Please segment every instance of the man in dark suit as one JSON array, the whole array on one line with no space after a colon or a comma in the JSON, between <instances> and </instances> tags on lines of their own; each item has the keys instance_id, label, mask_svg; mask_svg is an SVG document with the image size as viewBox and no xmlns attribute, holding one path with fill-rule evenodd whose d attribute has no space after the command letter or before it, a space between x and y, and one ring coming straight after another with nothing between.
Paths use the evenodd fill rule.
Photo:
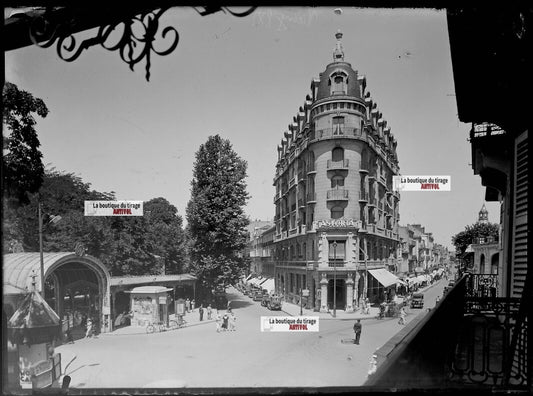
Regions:
<instances>
[{"instance_id":1,"label":"man in dark suit","mask_svg":"<svg viewBox=\"0 0 533 396\"><path fill-rule=\"evenodd\" d=\"M360 337L362 328L362 325L359 318L356 323L355 323L353 327L355 334L355 338L354 342L355 344L359 344Z\"/></svg>"}]
</instances>

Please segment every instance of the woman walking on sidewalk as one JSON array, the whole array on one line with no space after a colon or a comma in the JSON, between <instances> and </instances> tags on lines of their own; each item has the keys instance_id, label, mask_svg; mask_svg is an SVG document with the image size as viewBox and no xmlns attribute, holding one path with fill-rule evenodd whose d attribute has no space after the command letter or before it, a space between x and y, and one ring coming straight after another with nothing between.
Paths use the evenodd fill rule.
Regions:
<instances>
[{"instance_id":1,"label":"woman walking on sidewalk","mask_svg":"<svg viewBox=\"0 0 533 396\"><path fill-rule=\"evenodd\" d=\"M401 325L405 325L406 324L405 320L406 314L405 308L403 306L400 310L400 319L398 323Z\"/></svg>"}]
</instances>

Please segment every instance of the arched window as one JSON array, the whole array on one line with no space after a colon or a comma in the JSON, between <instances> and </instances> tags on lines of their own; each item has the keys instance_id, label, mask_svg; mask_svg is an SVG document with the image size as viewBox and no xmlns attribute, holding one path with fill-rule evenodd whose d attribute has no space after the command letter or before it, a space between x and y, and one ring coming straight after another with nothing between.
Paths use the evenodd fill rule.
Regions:
<instances>
[{"instance_id":1,"label":"arched window","mask_svg":"<svg viewBox=\"0 0 533 396\"><path fill-rule=\"evenodd\" d=\"M332 150L332 161L334 162L338 162L343 160L344 158L344 152L343 148L339 147L337 147Z\"/></svg>"},{"instance_id":2,"label":"arched window","mask_svg":"<svg viewBox=\"0 0 533 396\"><path fill-rule=\"evenodd\" d=\"M344 209L341 207L336 206L331 209L331 218L334 219L339 219L343 217L344 215Z\"/></svg>"},{"instance_id":3,"label":"arched window","mask_svg":"<svg viewBox=\"0 0 533 396\"><path fill-rule=\"evenodd\" d=\"M498 274L499 255L499 253L497 253L493 255L491 259L491 274Z\"/></svg>"},{"instance_id":4,"label":"arched window","mask_svg":"<svg viewBox=\"0 0 533 396\"><path fill-rule=\"evenodd\" d=\"M480 259L480 267L479 272L480 274L484 274L485 272L485 258L484 254L481 254Z\"/></svg>"}]
</instances>

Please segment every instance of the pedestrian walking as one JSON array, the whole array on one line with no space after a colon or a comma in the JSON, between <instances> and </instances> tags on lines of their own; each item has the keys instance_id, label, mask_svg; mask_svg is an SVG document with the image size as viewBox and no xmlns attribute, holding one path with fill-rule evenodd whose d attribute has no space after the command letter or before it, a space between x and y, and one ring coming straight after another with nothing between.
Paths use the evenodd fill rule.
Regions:
<instances>
[{"instance_id":1,"label":"pedestrian walking","mask_svg":"<svg viewBox=\"0 0 533 396\"><path fill-rule=\"evenodd\" d=\"M354 324L353 329L355 333L355 338L354 343L359 345L361 332L362 330L362 325L359 318L358 320L357 318L357 322Z\"/></svg>"},{"instance_id":2,"label":"pedestrian walking","mask_svg":"<svg viewBox=\"0 0 533 396\"><path fill-rule=\"evenodd\" d=\"M194 313L195 307L195 300L193 299L191 303L191 308Z\"/></svg>"},{"instance_id":3,"label":"pedestrian walking","mask_svg":"<svg viewBox=\"0 0 533 396\"><path fill-rule=\"evenodd\" d=\"M191 311L191 303L188 297L187 298L185 302L185 308L187 313Z\"/></svg>"},{"instance_id":4,"label":"pedestrian walking","mask_svg":"<svg viewBox=\"0 0 533 396\"><path fill-rule=\"evenodd\" d=\"M199 308L199 315L200 321L203 321L203 316L204 312L203 305L202 303Z\"/></svg>"},{"instance_id":5,"label":"pedestrian walking","mask_svg":"<svg viewBox=\"0 0 533 396\"><path fill-rule=\"evenodd\" d=\"M229 317L227 313L225 313L222 318L222 328L224 331L228 330L229 324Z\"/></svg>"},{"instance_id":6,"label":"pedestrian walking","mask_svg":"<svg viewBox=\"0 0 533 396\"><path fill-rule=\"evenodd\" d=\"M370 302L368 297L366 297L365 300L365 314L369 315L370 313Z\"/></svg>"},{"instance_id":7,"label":"pedestrian walking","mask_svg":"<svg viewBox=\"0 0 533 396\"><path fill-rule=\"evenodd\" d=\"M405 308L403 306L400 310L400 319L398 323L401 325L405 325L406 324L405 320L406 314Z\"/></svg>"},{"instance_id":8,"label":"pedestrian walking","mask_svg":"<svg viewBox=\"0 0 533 396\"><path fill-rule=\"evenodd\" d=\"M217 309L217 311L215 315L216 325L217 333L221 331L221 318L219 313Z\"/></svg>"},{"instance_id":9,"label":"pedestrian walking","mask_svg":"<svg viewBox=\"0 0 533 396\"><path fill-rule=\"evenodd\" d=\"M206 311L207 309L207 319L210 320L212 319L212 309L211 304L208 304Z\"/></svg>"},{"instance_id":10,"label":"pedestrian walking","mask_svg":"<svg viewBox=\"0 0 533 396\"><path fill-rule=\"evenodd\" d=\"M230 314L232 312L231 307L231 301L228 301L227 306L227 310Z\"/></svg>"},{"instance_id":11,"label":"pedestrian walking","mask_svg":"<svg viewBox=\"0 0 533 396\"><path fill-rule=\"evenodd\" d=\"M91 318L88 318L86 323L86 333L85 338L89 338L92 337L93 333L93 323Z\"/></svg>"}]
</instances>

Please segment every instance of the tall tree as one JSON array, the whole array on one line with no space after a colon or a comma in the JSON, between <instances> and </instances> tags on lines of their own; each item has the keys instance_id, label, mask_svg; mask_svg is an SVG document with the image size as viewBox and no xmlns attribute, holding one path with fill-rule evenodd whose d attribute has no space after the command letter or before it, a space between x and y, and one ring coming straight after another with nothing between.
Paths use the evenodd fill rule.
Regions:
<instances>
[{"instance_id":1,"label":"tall tree","mask_svg":"<svg viewBox=\"0 0 533 396\"><path fill-rule=\"evenodd\" d=\"M494 223L481 223L479 222L474 224L466 226L464 230L458 233L452 237L452 242L456 249L456 251L459 256L463 254L469 245L473 243L474 238L483 238L492 237L496 240L499 235L499 225Z\"/></svg>"},{"instance_id":2,"label":"tall tree","mask_svg":"<svg viewBox=\"0 0 533 396\"><path fill-rule=\"evenodd\" d=\"M48 109L42 100L25 91L21 90L13 83L6 82L3 88L3 125L5 129L9 130L9 134L3 134L3 149L2 176L4 199L8 200L10 205L17 205L29 203L29 194L37 192L42 184L44 172L44 167L42 163L42 154L39 149L40 143L35 128L36 122L34 116L36 114L41 117L47 117Z\"/></svg>"},{"instance_id":3,"label":"tall tree","mask_svg":"<svg viewBox=\"0 0 533 396\"><path fill-rule=\"evenodd\" d=\"M228 140L217 135L209 137L206 143L201 145L196 154L191 185L191 197L186 209L190 242L189 247L191 271L198 277L200 284L208 290L224 287L236 282L248 264L248 260L243 254L247 239L246 226L250 223L244 213L244 207L249 197L246 189L247 163L239 157Z\"/></svg>"}]
</instances>

